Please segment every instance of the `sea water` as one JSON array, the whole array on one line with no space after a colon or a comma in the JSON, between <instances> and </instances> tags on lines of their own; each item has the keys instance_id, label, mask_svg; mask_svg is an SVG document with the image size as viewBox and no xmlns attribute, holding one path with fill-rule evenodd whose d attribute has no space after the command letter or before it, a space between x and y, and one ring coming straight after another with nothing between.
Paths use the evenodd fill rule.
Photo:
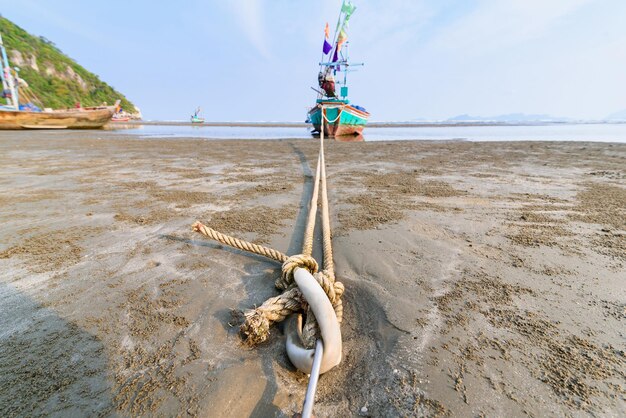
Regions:
<instances>
[{"instance_id":1,"label":"sea water","mask_svg":"<svg viewBox=\"0 0 626 418\"><path fill-rule=\"evenodd\" d=\"M598 123L594 124L566 124L520 125L472 126L453 126L371 127L366 127L363 136L365 141L424 140L508 141L581 141L626 143L626 123ZM233 139L302 139L311 138L310 128L302 127L281 127L195 126L154 125L130 125L102 132L103 134L118 133L145 138L167 137L174 138Z\"/></svg>"},{"instance_id":2,"label":"sea water","mask_svg":"<svg viewBox=\"0 0 626 418\"><path fill-rule=\"evenodd\" d=\"M448 125L399 127L389 126L381 127L367 126L363 135L365 141L430 140L495 141L580 141L626 143L626 123L564 124L473 126L452 126ZM210 140L224 139L228 140L245 139L259 140L278 139L312 139L309 127L298 125L284 127L264 126L208 126L141 124L114 124L102 130L45 130L46 138L82 137L86 134L100 138L117 138L120 134L140 139L147 138L196 138ZM0 131L0 138L7 136L29 136L36 135L38 131L24 130L22 131Z\"/></svg>"}]
</instances>

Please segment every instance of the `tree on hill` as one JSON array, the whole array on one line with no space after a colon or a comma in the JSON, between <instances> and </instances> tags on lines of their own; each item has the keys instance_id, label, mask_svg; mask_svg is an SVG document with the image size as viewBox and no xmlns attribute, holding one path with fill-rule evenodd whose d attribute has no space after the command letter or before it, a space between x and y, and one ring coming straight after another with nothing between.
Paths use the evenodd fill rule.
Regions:
<instances>
[{"instance_id":1,"label":"tree on hill","mask_svg":"<svg viewBox=\"0 0 626 418\"><path fill-rule=\"evenodd\" d=\"M73 107L78 101L84 106L92 106L99 105L105 102L111 104L120 98L122 107L129 112L135 112L135 106L122 94L104 82L96 75L88 71L62 52L53 42L42 36L34 36L0 15L0 32L12 66L20 69L19 76L28 83L29 91L36 96L45 107L56 108L64 108Z\"/></svg>"}]
</instances>

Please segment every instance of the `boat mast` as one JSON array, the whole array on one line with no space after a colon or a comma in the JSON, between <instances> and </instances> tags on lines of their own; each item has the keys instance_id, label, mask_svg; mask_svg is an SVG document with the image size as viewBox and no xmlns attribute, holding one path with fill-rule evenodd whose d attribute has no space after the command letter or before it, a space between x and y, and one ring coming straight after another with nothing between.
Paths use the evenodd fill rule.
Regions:
<instances>
[{"instance_id":1,"label":"boat mast","mask_svg":"<svg viewBox=\"0 0 626 418\"><path fill-rule=\"evenodd\" d=\"M341 86L340 93L337 97L346 100L348 96L347 75L350 66L362 66L364 63L352 63L348 62L349 58L348 47L350 42L346 40L343 44L341 51L337 51L338 47L338 39L341 32L343 30L347 20L354 10L354 7L349 13L345 11L344 12L345 0L344 0L341 7L334 35L333 36L333 47L329 53L329 62L320 62L320 73L324 73L331 70L335 72L335 75L337 66L339 68L339 72L343 71L343 81L338 81L337 84ZM318 92L318 99L323 98L323 92L313 89ZM336 52L337 54L337 61L333 61ZM324 59L324 54L322 54L322 59ZM349 1L348 5L352 5Z\"/></svg>"},{"instance_id":2,"label":"boat mast","mask_svg":"<svg viewBox=\"0 0 626 418\"><path fill-rule=\"evenodd\" d=\"M7 103L10 107L11 104L17 110L19 110L19 104L18 99L17 92L8 59L1 35L0 36L0 49L2 57L2 77L3 91L8 89L11 93L11 100L7 99Z\"/></svg>"},{"instance_id":3,"label":"boat mast","mask_svg":"<svg viewBox=\"0 0 626 418\"><path fill-rule=\"evenodd\" d=\"M2 82L2 85L3 91L7 89L8 89L7 81L5 80L4 73L3 68L4 70L4 61L3 61L1 66L2 68L0 72L0 78ZM2 37L0 33L0 49L1 47L4 52ZM8 100L8 97L7 100L7 104L10 104Z\"/></svg>"},{"instance_id":4,"label":"boat mast","mask_svg":"<svg viewBox=\"0 0 626 418\"><path fill-rule=\"evenodd\" d=\"M342 2L342 7L338 16L338 20L336 26L335 31L333 35L332 42L333 48L329 52L329 57L334 57L334 52L337 47L337 38L343 12L343 0ZM323 52L320 61L320 73L324 73L330 66L323 62L325 54ZM324 96L323 92L315 90L318 92L318 99L322 99Z\"/></svg>"}]
</instances>

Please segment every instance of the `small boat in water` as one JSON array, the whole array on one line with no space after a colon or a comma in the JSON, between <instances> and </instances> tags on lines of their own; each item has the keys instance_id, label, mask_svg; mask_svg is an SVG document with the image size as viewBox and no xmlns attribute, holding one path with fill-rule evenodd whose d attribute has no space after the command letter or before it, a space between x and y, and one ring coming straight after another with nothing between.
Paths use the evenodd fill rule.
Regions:
<instances>
[{"instance_id":1,"label":"small boat in water","mask_svg":"<svg viewBox=\"0 0 626 418\"><path fill-rule=\"evenodd\" d=\"M318 77L319 90L314 88L318 94L315 106L308 111L307 123L311 123L313 127L312 133L316 135L323 131L325 136L338 139L351 140L349 136L354 136L358 140L362 140L361 134L370 115L364 108L350 103L348 96L347 73L351 71L350 67L362 66L362 63L350 63L348 59L348 53L347 30L348 22L356 7L349 1L343 1L333 41L329 43L329 28L326 24L323 48L323 56ZM339 94L335 89L339 86Z\"/></svg>"},{"instance_id":2,"label":"small boat in water","mask_svg":"<svg viewBox=\"0 0 626 418\"><path fill-rule=\"evenodd\" d=\"M119 104L119 100L112 106L88 107L78 107L74 109L63 109L59 110L45 109L41 111L38 107L28 103L20 105L19 96L20 83L26 84L17 75L16 71L10 67L5 48L0 35L0 52L2 56L2 71L0 71L0 77L2 84L2 92L1 97L6 100L6 104L0 104L0 129L10 130L23 129L91 129L100 128L110 121Z\"/></svg>"},{"instance_id":3,"label":"small boat in water","mask_svg":"<svg viewBox=\"0 0 626 418\"><path fill-rule=\"evenodd\" d=\"M200 117L201 109L199 106L195 111L193 115L191 115L191 123L204 123L204 118Z\"/></svg>"}]
</instances>

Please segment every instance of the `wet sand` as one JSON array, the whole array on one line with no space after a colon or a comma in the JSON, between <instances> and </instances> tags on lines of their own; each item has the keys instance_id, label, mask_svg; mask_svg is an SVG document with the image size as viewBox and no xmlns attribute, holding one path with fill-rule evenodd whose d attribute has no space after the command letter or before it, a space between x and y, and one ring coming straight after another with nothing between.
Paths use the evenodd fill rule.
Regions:
<instances>
[{"instance_id":1,"label":"wet sand","mask_svg":"<svg viewBox=\"0 0 626 418\"><path fill-rule=\"evenodd\" d=\"M344 322L344 361L338 368L321 377L315 411L316 416L625 416L626 222L626 145L594 143L330 142L327 149L328 177L337 275L346 286ZM290 254L299 252L317 149L313 140L256 141L140 140L120 135L99 140L97 132L59 134L2 132L0 142L0 416L93 415L290 416L301 408L307 379L288 363L281 327L273 328L269 341L254 349L242 344L233 310L251 308L278 292L272 287L280 266L206 240L190 230L197 219L221 231L266 244Z\"/></svg>"}]
</instances>

